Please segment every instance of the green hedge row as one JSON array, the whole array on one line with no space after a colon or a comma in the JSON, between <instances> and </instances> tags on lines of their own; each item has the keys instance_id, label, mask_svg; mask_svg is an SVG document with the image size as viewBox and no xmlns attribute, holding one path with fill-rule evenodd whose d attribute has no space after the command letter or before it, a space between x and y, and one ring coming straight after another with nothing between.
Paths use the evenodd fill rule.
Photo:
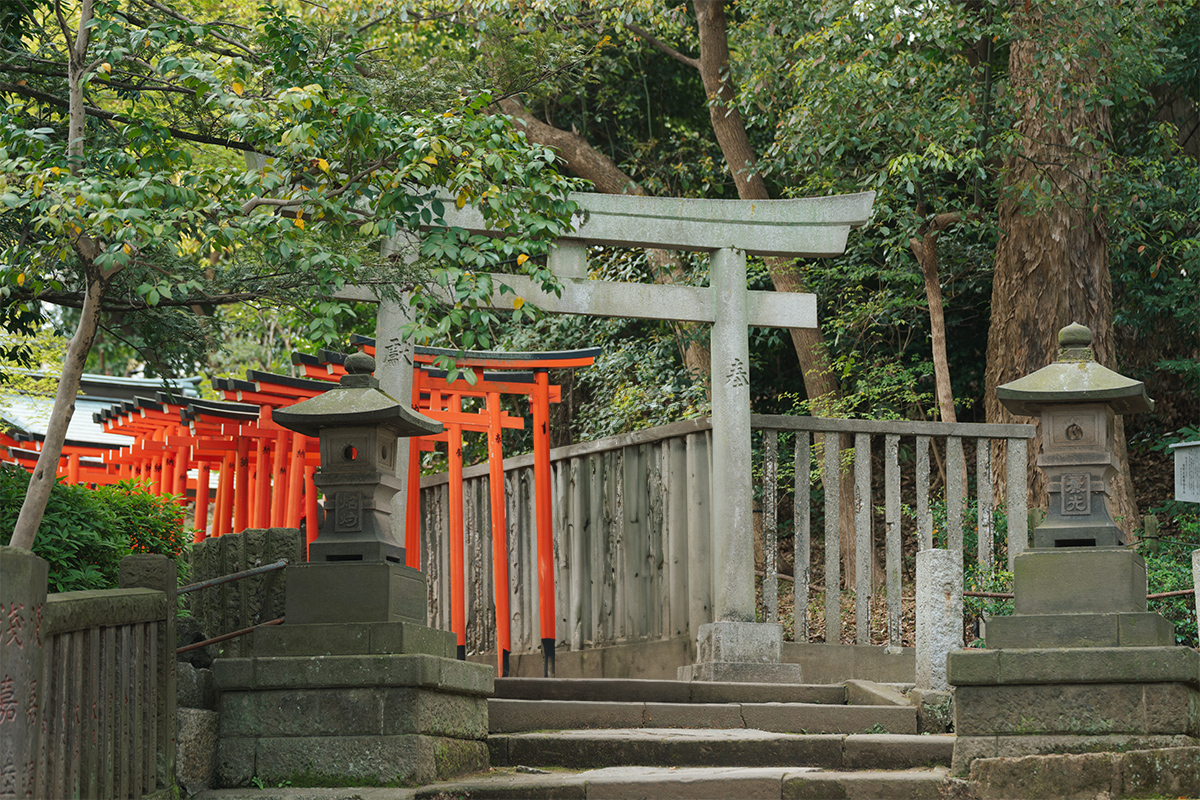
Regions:
<instances>
[{"instance_id":1,"label":"green hedge row","mask_svg":"<svg viewBox=\"0 0 1200 800\"><path fill-rule=\"evenodd\" d=\"M54 486L34 546L34 552L49 562L49 592L117 588L119 560L130 553L154 553L176 558L188 541L182 510L175 496L150 494L143 486L131 481L94 489L60 482ZM8 544L27 490L30 476L26 471L13 465L0 465L0 544Z\"/></svg>"}]
</instances>

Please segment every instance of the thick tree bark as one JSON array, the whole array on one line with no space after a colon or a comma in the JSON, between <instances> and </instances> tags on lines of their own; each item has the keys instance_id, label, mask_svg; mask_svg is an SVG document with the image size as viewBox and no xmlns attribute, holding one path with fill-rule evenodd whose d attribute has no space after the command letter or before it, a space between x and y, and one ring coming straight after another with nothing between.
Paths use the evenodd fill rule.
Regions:
<instances>
[{"instance_id":1,"label":"thick tree bark","mask_svg":"<svg viewBox=\"0 0 1200 800\"><path fill-rule=\"evenodd\" d=\"M587 140L577 134L556 128L538 119L514 99L508 98L499 102L500 110L523 123L528 140L553 148L572 174L590 181L600 193L646 195L646 190L606 155L593 147ZM707 388L711 369L711 363L706 331L694 324L674 323L672 329L679 344L680 352L686 369L700 378ZM648 260L655 268L655 278L657 283L676 283L683 278L683 266L675 253L657 249L647 249Z\"/></svg>"},{"instance_id":2,"label":"thick tree bark","mask_svg":"<svg viewBox=\"0 0 1200 800\"><path fill-rule=\"evenodd\" d=\"M999 208L1000 237L996 255L987 357L985 403L989 422L1038 422L1032 418L1009 415L996 398L996 387L1046 366L1055 358L1058 329L1072 322L1084 324L1093 331L1093 348L1098 362L1115 370L1112 320L1112 292L1103 215L1094 201L1101 175L1103 142L1110 137L1110 123L1106 105L1084 99L1096 90L1101 65L1090 60L1061 61L1056 58L1059 41L1014 40L1010 50L1010 77L1020 115L1016 128L1020 146L1005 161L1005 194ZM1137 525L1138 516L1129 474L1123 427L1118 421L1116 456L1120 470L1112 488L1112 513L1127 535ZM1041 431L1028 449L1031 508L1047 506L1046 479L1035 463L1041 447ZM1022 1L1013 4L1014 21L1026 31L1050 30L1041 4ZM994 448L994 497L1004 497L1004 459L1000 448ZM1035 194L1049 181L1051 195L1038 209L1020 199L1024 188ZM1060 29L1061 41L1090 35L1088 30ZM1072 87L1067 97L1056 86Z\"/></svg>"},{"instance_id":3,"label":"thick tree bark","mask_svg":"<svg viewBox=\"0 0 1200 800\"><path fill-rule=\"evenodd\" d=\"M700 55L698 66L709 103L711 125L723 155L733 175L741 199L771 199L766 185L756 166L756 157L735 103L736 93L729 76L728 32L723 0L693 0L699 36ZM807 394L816 416L824 416L822 400L829 401L840 397L840 388L830 368L827 347L819 328L789 329L801 368ZM854 522L853 477L849 470L844 470L840 482L840 545L843 581L853 586L856 565ZM791 261L769 257L765 262L776 291L807 292L806 287ZM883 580L883 572L875 562L873 571L877 583Z\"/></svg>"}]
</instances>

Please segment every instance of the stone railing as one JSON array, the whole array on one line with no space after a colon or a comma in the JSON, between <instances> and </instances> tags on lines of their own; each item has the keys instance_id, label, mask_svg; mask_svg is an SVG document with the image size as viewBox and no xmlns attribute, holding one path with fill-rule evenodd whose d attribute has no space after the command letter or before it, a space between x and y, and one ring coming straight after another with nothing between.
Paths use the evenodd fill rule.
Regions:
<instances>
[{"instance_id":1,"label":"stone railing","mask_svg":"<svg viewBox=\"0 0 1200 800\"><path fill-rule=\"evenodd\" d=\"M903 535L906 527L916 538L915 551L939 548L962 552L969 471L963 448L974 451L977 510L992 508L991 444L999 440L1006 450L1007 550L1009 567L1028 542L1026 456L1028 439L1034 435L1035 426L1021 425L830 419L788 416L752 416L752 428L762 434L761 488L763 569L762 613L764 621L778 621L779 591L777 514L780 435L786 435L792 446L794 474L810 478L818 471L825 499L823 532L813 531L810 480L795 480L793 499L793 609L806 609L818 592L824 596L824 631L841 630L843 616L841 586L854 589L855 644L871 644L870 599L879 583L887 604L887 644L901 645ZM936 446L944 474L945 540L935 543L930 449ZM844 475L849 469L854 477L852 536L842 535L840 481L826 482L825 475ZM991 566L994 560L991 513L978 515L976 535L978 562ZM883 581L872 576L877 511L872 497L883 495ZM812 546L820 537L825 571L818 591L809 572ZM852 540L854 548L855 576L841 576L841 547ZM882 437L882 492L872 478L872 454ZM906 498L902 498L901 443L914 473ZM795 615L795 640L809 640L808 614ZM852 448L852 465L843 456L846 443ZM906 525L904 508L914 520Z\"/></svg>"},{"instance_id":2,"label":"stone railing","mask_svg":"<svg viewBox=\"0 0 1200 800\"><path fill-rule=\"evenodd\" d=\"M46 594L45 566L13 569L13 559L35 561L31 553L4 548L5 653L4 686L0 686L1 750L5 751L1 796L42 797L138 798L174 785L175 737L175 563L159 556L131 556L121 562L120 589Z\"/></svg>"},{"instance_id":3,"label":"stone railing","mask_svg":"<svg viewBox=\"0 0 1200 800\"><path fill-rule=\"evenodd\" d=\"M679 636L695 637L699 626L712 620L712 583L710 503L712 432L707 420L693 420L551 450L558 644L573 650ZM780 436L805 464L812 454L841 463L841 447L822 449L823 434L837 432L857 441L859 455L868 452L872 437L883 436L885 503L886 581L893 642L898 643L902 537L899 445L912 453L917 486L930 486L932 442L944 438L938 453L945 452L947 546L961 551L967 484L962 451L974 449L980 506L991 507L990 447L974 447L974 441L1002 440L1008 449L1009 559L1024 548L1027 537L1025 503L1025 447L1033 426L830 420L803 417L753 416L754 435L763 437L764 456L755 471L767 480L762 497L776 495L769 483L778 472ZM512 652L533 652L540 648L532 456L518 456L504 461ZM464 469L464 528L467 601L467 652L480 653L496 650L487 465ZM441 474L422 478L422 568L428 576L430 625L450 629L448 513L448 475ZM778 610L778 527L773 516L776 503L762 503L764 582L762 619L773 619ZM808 570L811 528L808 490L795 495L797 569L791 578L804 608L812 588ZM913 509L919 550L933 547L932 493L927 489L903 503ZM839 516L835 507L825 514L824 547L836 557L825 560L826 585L838 585ZM873 592L870 573L860 569L850 582L861 605ZM861 526L854 539L859 548L869 546L871 517L861 511L854 516ZM859 457L853 466L862 495L870 485L869 460ZM840 615L840 592L825 596L826 615ZM856 642L869 642L863 627L869 616L862 612ZM809 640L802 614L796 640ZM992 558L986 544L979 557ZM986 532L979 540L990 544L992 536Z\"/></svg>"}]
</instances>

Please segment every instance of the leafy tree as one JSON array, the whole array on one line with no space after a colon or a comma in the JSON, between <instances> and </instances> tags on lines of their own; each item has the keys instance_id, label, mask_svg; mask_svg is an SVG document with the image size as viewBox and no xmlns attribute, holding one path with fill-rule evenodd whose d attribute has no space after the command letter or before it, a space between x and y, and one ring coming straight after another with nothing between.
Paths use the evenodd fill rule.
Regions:
<instances>
[{"instance_id":1,"label":"leafy tree","mask_svg":"<svg viewBox=\"0 0 1200 800\"><path fill-rule=\"evenodd\" d=\"M414 79L417 103L384 74L387 66L372 61L356 25L313 22L279 5L263 4L252 29L195 19L155 0L53 0L44 7L27 7L20 26L6 26L0 89L9 103L0 116L0 282L5 316L38 318L43 302L79 309L78 324L69 343L49 430L13 535L13 546L31 546L47 501L84 364L103 315L120 314L148 340L158 331L164 359L188 360L217 341L209 312L214 306L262 298L301 306L324 301L346 283L374 286L383 295L435 280L456 299L452 322L476 326L495 317L474 307L492 288L477 272L513 264L551 283L536 255L569 223L568 183L553 172L551 151L532 145L501 116L484 113L489 97L451 93L434 106L427 82ZM506 236L488 240L440 226L439 189L459 204L472 200ZM420 262L414 267L377 249L379 238L415 233L432 227L419 241Z\"/></svg>"}]
</instances>

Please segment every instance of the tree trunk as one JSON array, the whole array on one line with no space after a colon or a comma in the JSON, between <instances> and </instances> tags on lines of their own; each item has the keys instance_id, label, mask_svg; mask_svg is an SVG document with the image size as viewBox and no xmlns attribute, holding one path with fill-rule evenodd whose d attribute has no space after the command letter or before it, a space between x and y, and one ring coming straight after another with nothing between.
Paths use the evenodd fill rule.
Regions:
<instances>
[{"instance_id":1,"label":"tree trunk","mask_svg":"<svg viewBox=\"0 0 1200 800\"><path fill-rule=\"evenodd\" d=\"M98 327L104 284L101 277L90 275L78 326L68 345L63 368L41 452L35 466L9 545L31 550L54 484L68 426L74 411L85 363Z\"/></svg>"},{"instance_id":2,"label":"tree trunk","mask_svg":"<svg viewBox=\"0 0 1200 800\"><path fill-rule=\"evenodd\" d=\"M1005 160L1005 189L998 216L1001 234L996 253L986 372L985 406L988 422L1033 422L1037 420L1009 415L996 398L996 387L1048 365L1055 357L1058 329L1074 321L1091 327L1096 360L1115 369L1112 320L1112 292L1103 215L1093 199L1101 177L1103 145L1111 133L1107 106L1084 99L1096 89L1101 66L1096 60L1058 60L1059 40L1039 41L1032 37L1015 40L1010 49L1010 77L1020 115L1017 123L1018 149ZM1129 535L1139 519L1129 474L1123 427L1118 421L1115 456L1119 467L1112 491L1112 510L1120 527ZM1088 36L1090 31L1056 27L1044 18L1041 4L1021 1L1013 4L1014 22L1025 31L1054 31L1065 40ZM1046 477L1036 466L1042 432L1028 447L1029 508L1047 507ZM1005 469L1003 453L994 447L994 497L1004 497ZM1037 207L1021 198L1024 191L1035 197L1049 185L1053 193ZM1071 96L1064 96L1058 86L1071 86Z\"/></svg>"},{"instance_id":3,"label":"tree trunk","mask_svg":"<svg viewBox=\"0 0 1200 800\"><path fill-rule=\"evenodd\" d=\"M500 101L499 106L503 112L524 124L527 138L531 141L553 148L572 174L590 181L596 190L602 193L647 196L645 189L630 176L622 171L608 156L597 150L582 136L556 128L538 119L518 102L511 98ZM708 383L711 369L710 353L707 343L707 332L703 326L687 323L672 323L672 329L678 342L682 359L687 370L700 378L709 393ZM673 252L656 249L647 249L648 261L655 267L655 282L668 284L677 282L683 275L682 263Z\"/></svg>"},{"instance_id":4,"label":"tree trunk","mask_svg":"<svg viewBox=\"0 0 1200 800\"><path fill-rule=\"evenodd\" d=\"M729 79L728 33L723 0L694 0L700 47L699 68L708 100L712 127L723 155L732 173L740 199L770 199L766 185L756 166L756 158L735 102L735 90ZM815 416L829 416L822 406L840 397L840 388L830 369L827 347L819 328L806 329L789 329L801 368L807 394ZM852 471L844 470L840 480L840 517L839 521L842 580L849 586L853 586L856 567L854 523L854 489ZM768 257L765 262L776 291L799 292L808 291L791 261ZM884 576L875 553L873 570L876 582L881 582Z\"/></svg>"}]
</instances>

